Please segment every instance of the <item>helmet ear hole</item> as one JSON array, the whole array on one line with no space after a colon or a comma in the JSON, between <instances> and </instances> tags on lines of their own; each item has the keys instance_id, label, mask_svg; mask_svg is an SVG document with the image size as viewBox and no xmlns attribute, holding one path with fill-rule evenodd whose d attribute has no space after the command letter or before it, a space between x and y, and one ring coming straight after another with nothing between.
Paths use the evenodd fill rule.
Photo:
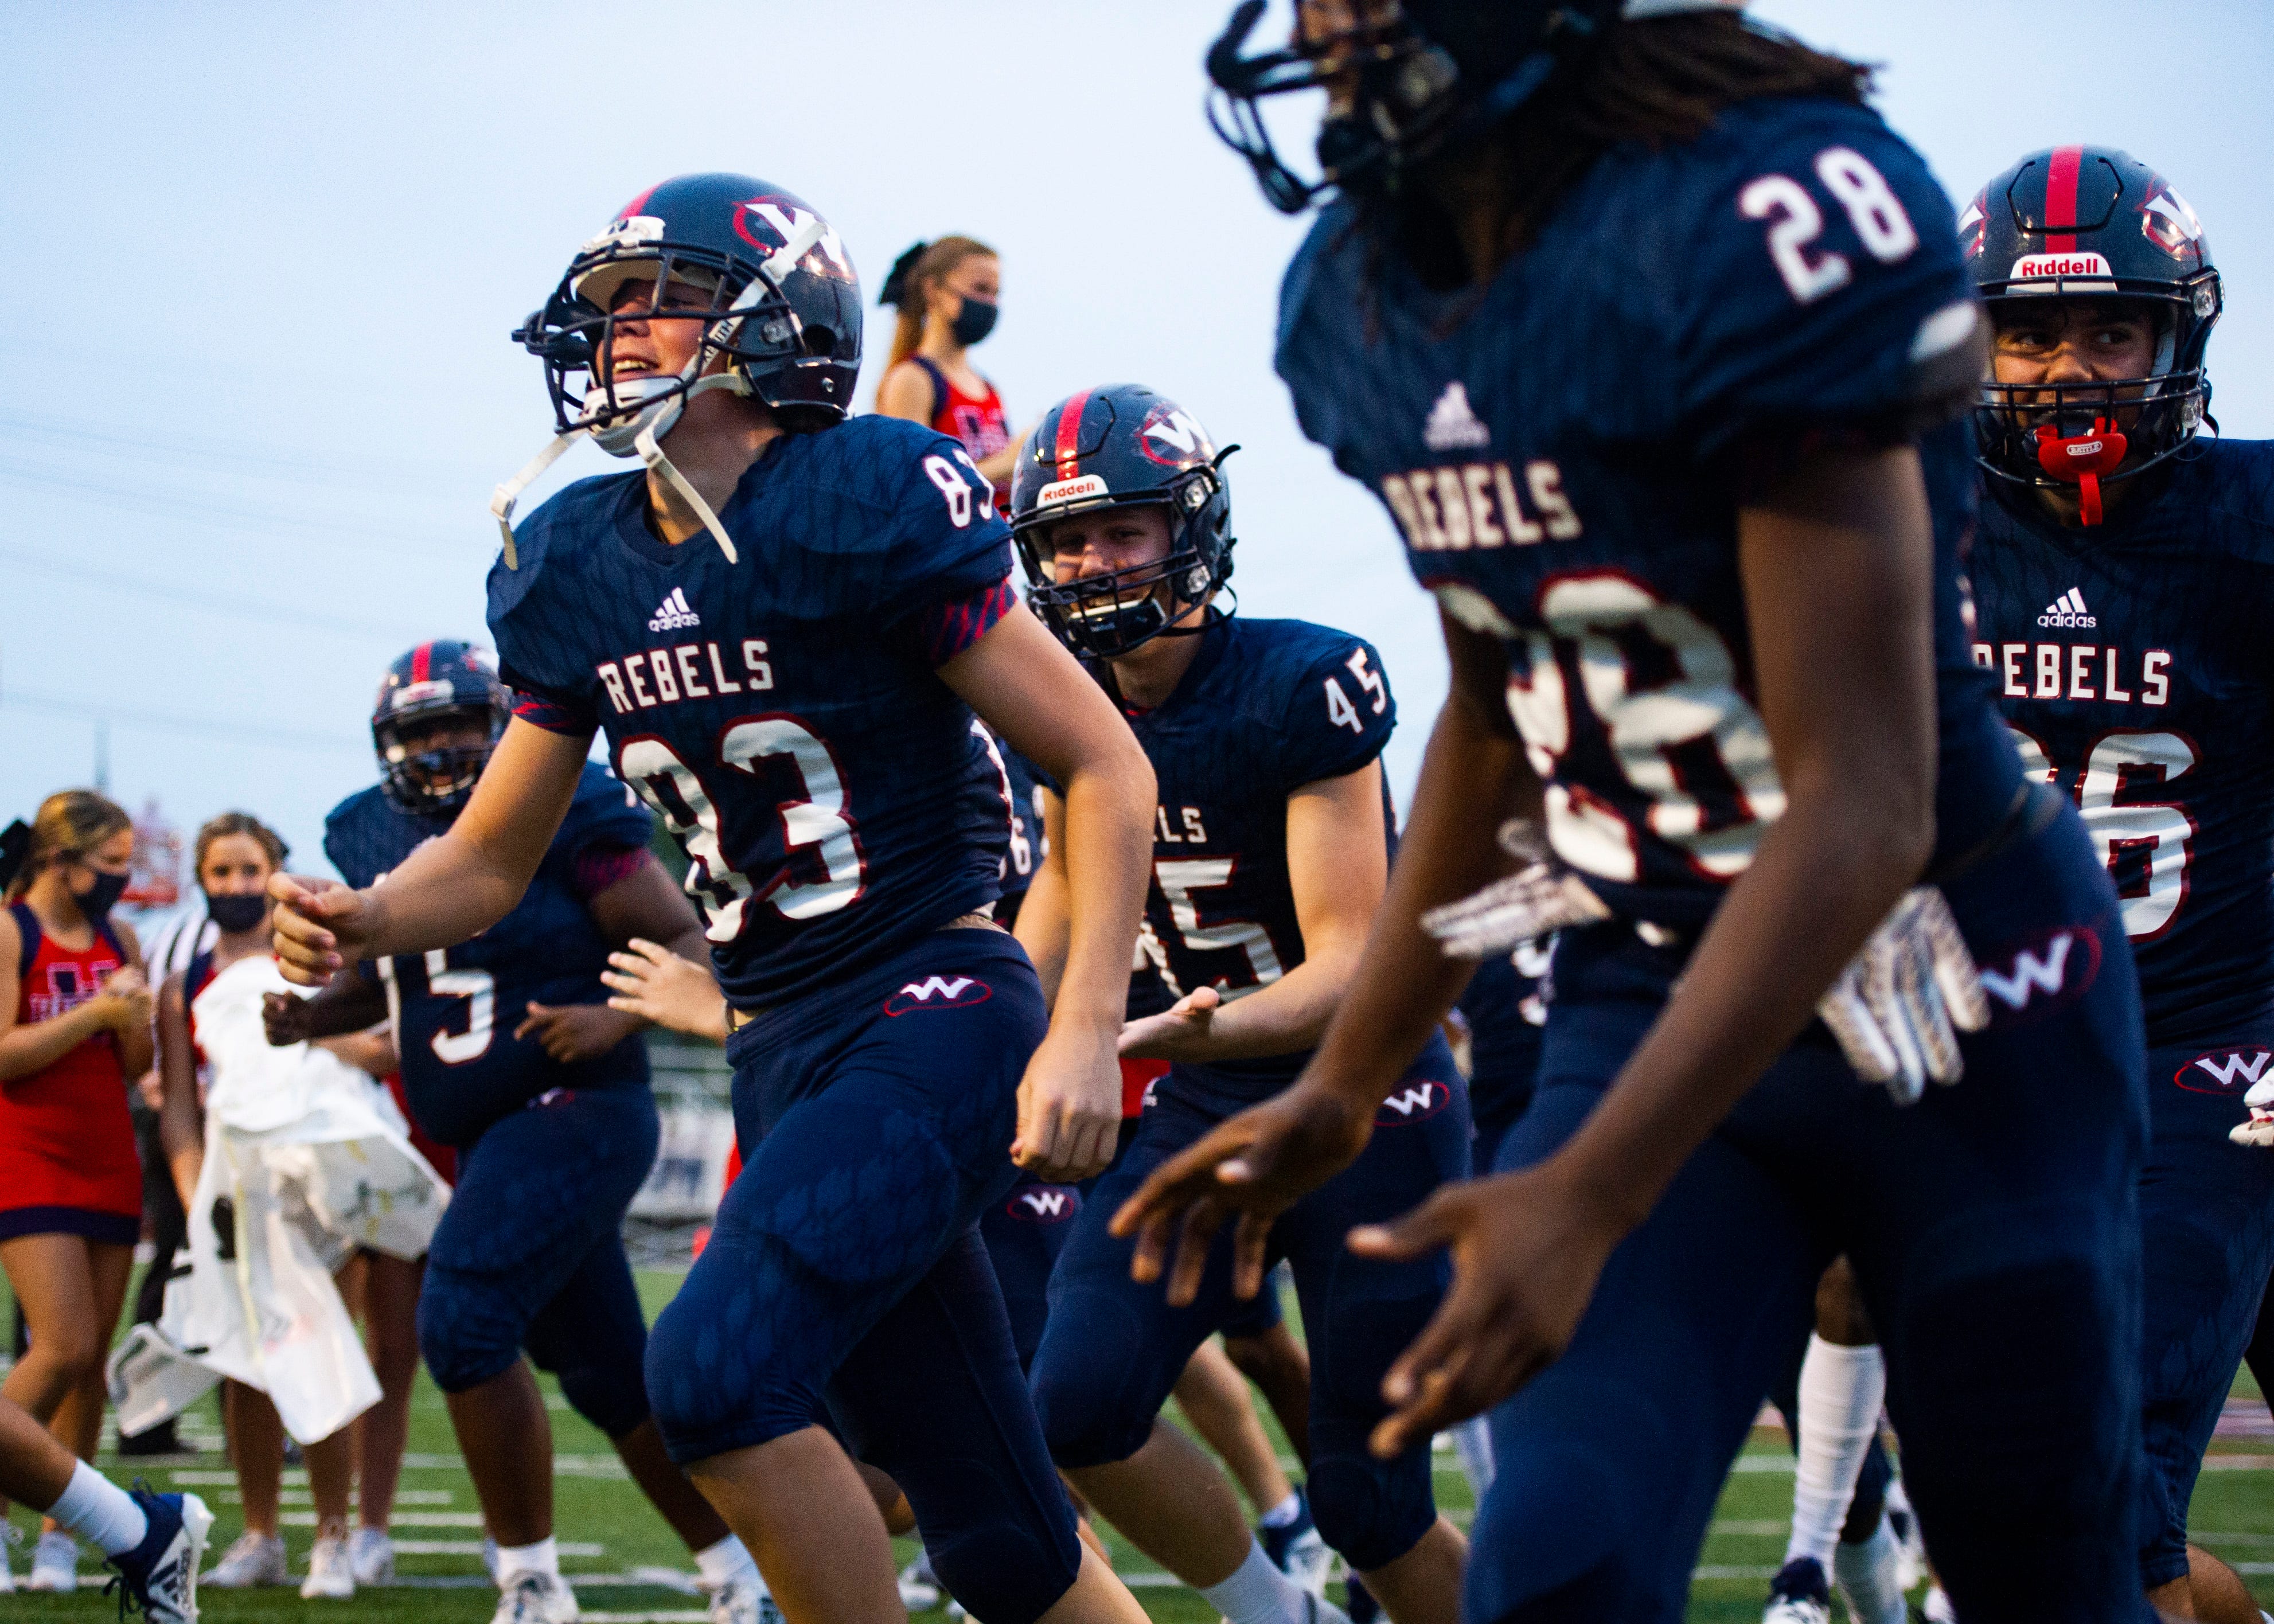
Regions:
<instances>
[{"instance_id":1,"label":"helmet ear hole","mask_svg":"<svg viewBox=\"0 0 2274 1624\"><path fill-rule=\"evenodd\" d=\"M803 350L808 356L828 357L835 350L839 337L833 328L825 325L812 324L805 327L803 332Z\"/></svg>"}]
</instances>

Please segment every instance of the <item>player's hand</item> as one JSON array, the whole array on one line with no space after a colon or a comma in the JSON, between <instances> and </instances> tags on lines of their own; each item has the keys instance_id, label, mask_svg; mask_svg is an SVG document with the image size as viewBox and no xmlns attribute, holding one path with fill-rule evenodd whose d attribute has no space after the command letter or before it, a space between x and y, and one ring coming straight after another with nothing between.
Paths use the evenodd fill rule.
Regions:
<instances>
[{"instance_id":1,"label":"player's hand","mask_svg":"<svg viewBox=\"0 0 2274 1624\"><path fill-rule=\"evenodd\" d=\"M1939 889L1921 885L1907 891L1819 1001L1816 1011L1861 1079L1886 1086L1898 1107L1916 1102L1928 1079L1946 1086L1957 1083L1964 1069L1956 1033L1979 1031L1988 1025L1990 1011L1976 964Z\"/></svg>"},{"instance_id":2,"label":"player's hand","mask_svg":"<svg viewBox=\"0 0 2274 1624\"><path fill-rule=\"evenodd\" d=\"M610 968L600 972L601 981L612 990L606 1006L665 1028L724 1044L727 1035L722 992L710 968L681 957L653 941L635 937L609 955Z\"/></svg>"},{"instance_id":3,"label":"player's hand","mask_svg":"<svg viewBox=\"0 0 2274 1624\"><path fill-rule=\"evenodd\" d=\"M2250 1113L2248 1119L2230 1131L2229 1140L2240 1147L2274 1149L2274 1076L2270 1076L2267 1080L2257 1083L2246 1094L2244 1101Z\"/></svg>"},{"instance_id":4,"label":"player's hand","mask_svg":"<svg viewBox=\"0 0 2274 1624\"><path fill-rule=\"evenodd\" d=\"M334 880L291 876L280 872L270 876L267 893L277 906L272 909L273 948L285 979L297 984L321 988L338 971L360 956L358 950L371 932L370 903L365 895Z\"/></svg>"},{"instance_id":5,"label":"player's hand","mask_svg":"<svg viewBox=\"0 0 2274 1624\"><path fill-rule=\"evenodd\" d=\"M1608 1257L1625 1231L1620 1220L1591 1206L1566 1181L1552 1161L1520 1172L1442 1186L1428 1200L1396 1222L1352 1229L1348 1243L1354 1253L1376 1259L1404 1260L1449 1247L1455 1278L1434 1316L1385 1374L1382 1390L1393 1412L1376 1425L1368 1441L1375 1455L1389 1459L1458 1420L1480 1413L1517 1390L1561 1356L1574 1335Z\"/></svg>"},{"instance_id":6,"label":"player's hand","mask_svg":"<svg viewBox=\"0 0 2274 1624\"><path fill-rule=\"evenodd\" d=\"M262 1014L265 1036L269 1046L288 1047L309 1040L312 1034L307 1011L309 1001L288 993L271 992L263 995Z\"/></svg>"},{"instance_id":7,"label":"player's hand","mask_svg":"<svg viewBox=\"0 0 2274 1624\"><path fill-rule=\"evenodd\" d=\"M1201 987L1181 999L1166 1011L1126 1023L1118 1038L1118 1053L1122 1057L1157 1059L1173 1062L1203 1062L1209 1057L1213 1019L1223 1000L1220 992L1214 987Z\"/></svg>"},{"instance_id":8,"label":"player's hand","mask_svg":"<svg viewBox=\"0 0 2274 1624\"><path fill-rule=\"evenodd\" d=\"M1287 1091L1229 1118L1157 1169L1114 1214L1110 1226L1115 1236L1137 1238L1131 1275L1148 1284L1168 1274L1167 1299L1171 1305L1187 1305L1196 1294L1214 1238L1224 1222L1236 1214L1234 1290L1242 1298L1253 1297L1261 1286L1269 1228L1288 1207L1353 1162L1371 1136L1371 1114L1344 1095L1299 1078Z\"/></svg>"},{"instance_id":9,"label":"player's hand","mask_svg":"<svg viewBox=\"0 0 2274 1624\"><path fill-rule=\"evenodd\" d=\"M546 1006L531 1000L513 1034L516 1040L533 1039L553 1061L572 1064L597 1057L609 1052L642 1027L642 1020L600 1004Z\"/></svg>"},{"instance_id":10,"label":"player's hand","mask_svg":"<svg viewBox=\"0 0 2274 1624\"><path fill-rule=\"evenodd\" d=\"M1018 1129L1010 1151L1015 1164L1047 1183L1073 1183L1104 1170L1115 1154L1120 1125L1121 1087L1115 1028L1054 1021L1027 1066L1018 1093Z\"/></svg>"},{"instance_id":11,"label":"player's hand","mask_svg":"<svg viewBox=\"0 0 2274 1624\"><path fill-rule=\"evenodd\" d=\"M144 974L132 966L124 966L109 975L101 986L95 1001L101 1005L106 1025L118 1034L127 1034L147 1028L153 1018L153 998Z\"/></svg>"}]
</instances>

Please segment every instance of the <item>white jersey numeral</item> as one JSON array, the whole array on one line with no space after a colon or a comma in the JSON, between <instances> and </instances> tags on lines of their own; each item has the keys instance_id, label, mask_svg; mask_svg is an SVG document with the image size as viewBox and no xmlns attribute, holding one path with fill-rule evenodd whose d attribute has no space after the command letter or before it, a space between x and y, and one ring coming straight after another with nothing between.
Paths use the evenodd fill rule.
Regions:
<instances>
[{"instance_id":1,"label":"white jersey numeral","mask_svg":"<svg viewBox=\"0 0 2274 1624\"><path fill-rule=\"evenodd\" d=\"M2179 803L2128 799L2144 780L2168 786L2198 764L2193 745L2182 736L2165 732L2119 732L2105 736L2092 747L2076 786L2077 804L2097 854L2114 876L2127 859L2145 861L2145 886L2120 893L2127 935L2134 943L2153 939L2171 927L2187 892L2195 823ZM2059 769L2043 743L2022 729L2010 727L2027 774L2049 786L2057 783Z\"/></svg>"},{"instance_id":2,"label":"white jersey numeral","mask_svg":"<svg viewBox=\"0 0 2274 1624\"><path fill-rule=\"evenodd\" d=\"M487 1052L493 1038L494 978L489 972L475 969L448 969L446 950L429 950L424 956L428 990L434 996L468 1000L467 1027L463 1033L439 1030L431 1040L432 1051L447 1064L460 1065L472 1062Z\"/></svg>"},{"instance_id":3,"label":"white jersey numeral","mask_svg":"<svg viewBox=\"0 0 2274 1624\"><path fill-rule=\"evenodd\" d=\"M1550 838L1558 853L1581 872L1632 883L1641 872L1637 831L1623 813L1584 786L1556 782L1558 763L1570 748L1577 716L1560 659L1572 655L1586 710L1603 726L1623 778L1647 803L1647 831L1678 848L1702 876L1726 881L1745 871L1766 829L1781 816L1786 802L1764 722L1737 688L1736 662L1721 635L1685 606L1662 601L1627 575L1603 572L1556 580L1540 599L1547 628L1523 633L1526 670L1511 673L1507 699L1534 769L1546 782ZM1710 828L1704 806L1685 786L1676 753L1701 747L1711 751L1729 779L1736 804L1736 817ZM1639 687L1630 662L1638 641L1655 647L1663 674Z\"/></svg>"},{"instance_id":4,"label":"white jersey numeral","mask_svg":"<svg viewBox=\"0 0 2274 1624\"><path fill-rule=\"evenodd\" d=\"M1770 256L1795 300L1803 305L1849 284L1854 273L1845 255L1827 250L1812 258L1809 247L1824 231L1824 214L1806 188L1788 176L1772 173L1750 182L1738 195L1738 209L1747 219L1772 221L1767 241ZM1900 261L1916 250L1920 241L1915 226L1882 174L1865 157L1842 146L1820 152L1813 166L1818 179L1841 206L1865 251L1883 264Z\"/></svg>"},{"instance_id":5,"label":"white jersey numeral","mask_svg":"<svg viewBox=\"0 0 2274 1624\"><path fill-rule=\"evenodd\" d=\"M1258 921L1226 921L1202 926L1193 892L1228 885L1234 869L1233 859L1156 860L1154 870L1180 936L1189 948L1201 951L1237 949L1245 952L1254 981L1249 986L1223 989L1227 1001L1277 981L1284 971L1267 929Z\"/></svg>"},{"instance_id":6,"label":"white jersey numeral","mask_svg":"<svg viewBox=\"0 0 2274 1624\"><path fill-rule=\"evenodd\" d=\"M924 457L922 466L927 477L942 493L947 503L951 523L959 530L970 524L973 510L973 492L952 462L943 456L934 455Z\"/></svg>"}]
</instances>

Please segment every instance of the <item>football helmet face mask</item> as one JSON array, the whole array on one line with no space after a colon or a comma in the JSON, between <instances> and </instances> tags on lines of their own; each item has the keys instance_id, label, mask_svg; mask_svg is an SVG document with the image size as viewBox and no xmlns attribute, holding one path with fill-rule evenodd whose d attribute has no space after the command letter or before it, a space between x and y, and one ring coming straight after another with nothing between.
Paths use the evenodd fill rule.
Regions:
<instances>
[{"instance_id":1,"label":"football helmet face mask","mask_svg":"<svg viewBox=\"0 0 2274 1624\"><path fill-rule=\"evenodd\" d=\"M2086 524L2101 521L2100 487L2144 473L2182 449L2207 417L2211 391L2203 364L2209 338L2224 305L2221 282L2200 222L2180 194L2148 166L2116 149L2076 146L2032 154L1989 182L1960 217L1962 248L1973 281L1999 327L2027 314L2027 301L2052 298L2127 304L2150 315L2157 335L2156 359L2144 377L2054 384L1985 382L1977 415L1978 461L1988 474L2009 485L2076 492Z\"/></svg>"},{"instance_id":2,"label":"football helmet face mask","mask_svg":"<svg viewBox=\"0 0 2274 1624\"><path fill-rule=\"evenodd\" d=\"M862 355L862 299L858 279L833 229L802 199L764 180L733 174L703 174L669 179L636 198L575 255L550 298L512 336L543 361L557 436L529 467L499 487L491 505L503 530L508 566L516 566L510 515L520 493L576 438L589 437L614 455L637 455L670 483L702 518L731 561L735 551L715 516L659 448L690 398L719 388L762 401L794 429L826 426L847 416ZM653 320L699 321L702 334L681 370L618 376L609 363L624 325ZM668 314L662 313L667 289L675 297ZM636 282L650 291L625 293Z\"/></svg>"},{"instance_id":3,"label":"football helmet face mask","mask_svg":"<svg viewBox=\"0 0 2274 1624\"><path fill-rule=\"evenodd\" d=\"M1614 22L1688 11L1742 9L1743 0L1295 0L1285 46L1246 56L1244 47L1269 9L1269 0L1242 0L1205 57L1212 86L1208 115L1215 132L1250 165L1267 199L1284 213L1299 214L1329 188L1351 196L1387 196L1449 144L1487 131L1538 92L1567 63L1585 54ZM1306 179L1279 154L1262 103L1271 98L1310 91L1325 91L1328 106L1315 136L1315 172Z\"/></svg>"},{"instance_id":4,"label":"football helmet face mask","mask_svg":"<svg viewBox=\"0 0 2274 1624\"><path fill-rule=\"evenodd\" d=\"M458 641L442 640L422 644L394 661L382 679L371 718L372 735L380 767L382 793L399 810L424 816L451 816L464 806L505 727L509 710L506 691L483 650ZM480 744L426 744L410 735L446 718L473 723L484 735Z\"/></svg>"},{"instance_id":5,"label":"football helmet face mask","mask_svg":"<svg viewBox=\"0 0 2274 1624\"><path fill-rule=\"evenodd\" d=\"M1220 466L1237 447L1217 449L1198 421L1169 399L1139 385L1117 385L1079 393L1049 410L1017 455L1012 482L1010 524L1028 582L1028 603L1077 655L1099 660L1119 658L1164 634L1230 579L1232 568L1229 491ZM1145 563L1059 582L1049 529L1070 516L1142 506L1160 506L1167 516L1171 541L1165 556Z\"/></svg>"}]
</instances>

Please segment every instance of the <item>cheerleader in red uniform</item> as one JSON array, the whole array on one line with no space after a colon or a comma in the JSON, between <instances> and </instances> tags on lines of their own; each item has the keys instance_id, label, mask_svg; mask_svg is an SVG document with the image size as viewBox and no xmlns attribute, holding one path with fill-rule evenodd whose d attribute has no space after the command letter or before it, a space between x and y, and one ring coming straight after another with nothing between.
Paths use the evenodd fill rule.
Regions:
<instances>
[{"instance_id":1,"label":"cheerleader in red uniform","mask_svg":"<svg viewBox=\"0 0 2274 1624\"><path fill-rule=\"evenodd\" d=\"M878 387L876 409L883 414L921 422L960 441L979 472L995 485L998 508L1005 511L1016 443L996 386L969 365L968 350L991 333L998 312L1000 263L993 250L968 237L948 236L930 244L915 244L897 260L881 289L880 303L897 306L899 314L888 364Z\"/></svg>"},{"instance_id":2,"label":"cheerleader in red uniform","mask_svg":"<svg viewBox=\"0 0 2274 1624\"><path fill-rule=\"evenodd\" d=\"M104 1402L103 1357L120 1312L141 1222L141 1175L125 1098L126 1079L144 1073L153 1062L152 1004L139 945L130 928L108 917L126 886L134 846L130 817L117 804L89 790L52 794L37 812L22 866L8 885L6 918L0 921L0 1265L26 1317L32 1345L0 1387L84 1460L94 1455ZM50 1519L34 1560L33 1589L62 1589L74 1582L77 1546Z\"/></svg>"}]
</instances>

